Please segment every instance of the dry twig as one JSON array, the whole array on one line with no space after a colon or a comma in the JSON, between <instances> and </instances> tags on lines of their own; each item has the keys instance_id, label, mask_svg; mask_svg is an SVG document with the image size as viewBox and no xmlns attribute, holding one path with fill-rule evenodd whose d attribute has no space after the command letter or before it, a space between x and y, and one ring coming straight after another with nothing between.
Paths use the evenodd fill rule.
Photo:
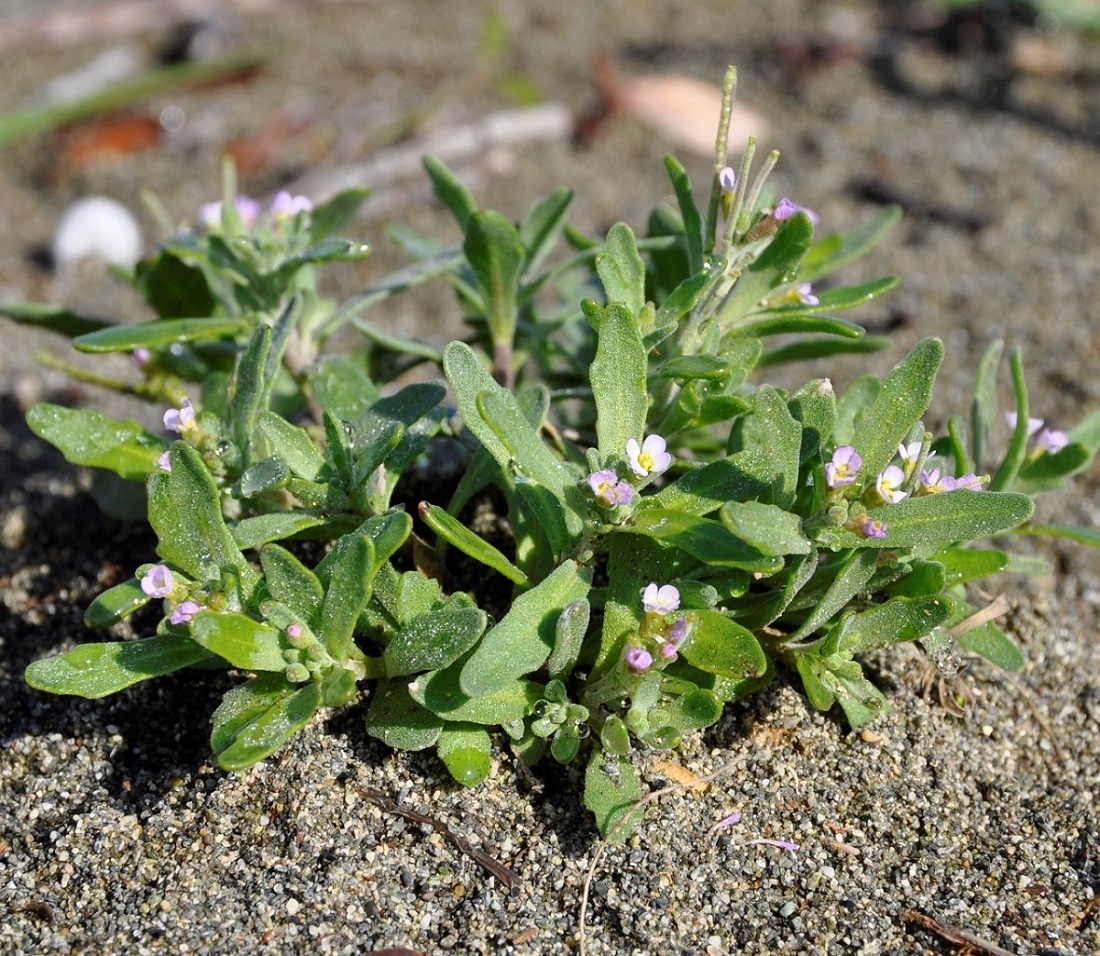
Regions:
<instances>
[{"instance_id":1,"label":"dry twig","mask_svg":"<svg viewBox=\"0 0 1100 956\"><path fill-rule=\"evenodd\" d=\"M939 921L915 910L908 910L901 913L902 920L909 922L915 922L946 940L971 952L977 951L997 956L1014 956L1016 955L991 942L985 941L963 929Z\"/></svg>"}]
</instances>

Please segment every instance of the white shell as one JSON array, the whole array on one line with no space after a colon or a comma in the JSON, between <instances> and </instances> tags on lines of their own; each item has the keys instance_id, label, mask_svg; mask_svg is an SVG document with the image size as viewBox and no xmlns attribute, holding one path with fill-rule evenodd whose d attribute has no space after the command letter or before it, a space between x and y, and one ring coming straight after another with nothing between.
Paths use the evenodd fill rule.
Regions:
<instances>
[{"instance_id":1,"label":"white shell","mask_svg":"<svg viewBox=\"0 0 1100 956\"><path fill-rule=\"evenodd\" d=\"M143 242L137 220L129 210L119 202L104 196L89 196L72 203L62 216L53 238L52 251L55 264L59 268L88 256L96 256L111 264L133 266L143 253Z\"/></svg>"}]
</instances>

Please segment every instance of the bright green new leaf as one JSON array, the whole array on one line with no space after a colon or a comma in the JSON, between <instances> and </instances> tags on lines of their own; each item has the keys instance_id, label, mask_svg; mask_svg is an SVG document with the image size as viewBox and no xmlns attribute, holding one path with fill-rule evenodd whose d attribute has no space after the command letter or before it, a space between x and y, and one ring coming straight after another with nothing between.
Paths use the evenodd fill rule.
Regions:
<instances>
[{"instance_id":1,"label":"bright green new leaf","mask_svg":"<svg viewBox=\"0 0 1100 956\"><path fill-rule=\"evenodd\" d=\"M492 341L496 347L511 345L515 332L519 278L524 262L525 252L516 229L500 214L490 210L473 212L466 221L464 251L482 294Z\"/></svg>"},{"instance_id":2,"label":"bright green new leaf","mask_svg":"<svg viewBox=\"0 0 1100 956\"><path fill-rule=\"evenodd\" d=\"M612 227L607 236L604 250L596 256L596 270L603 284L608 305L621 304L632 316L637 317L645 304L645 265L638 252L636 240L633 231L624 223L618 223Z\"/></svg>"},{"instance_id":3,"label":"bright green new leaf","mask_svg":"<svg viewBox=\"0 0 1100 956\"><path fill-rule=\"evenodd\" d=\"M946 572L945 586L951 586L968 581L980 579L1003 571L1008 567L1008 555L1000 550L960 548L946 548L931 555L931 559L942 564Z\"/></svg>"},{"instance_id":4,"label":"bright green new leaf","mask_svg":"<svg viewBox=\"0 0 1100 956\"><path fill-rule=\"evenodd\" d=\"M800 517L777 506L753 501L745 502L729 501L721 509L721 521L734 536L755 548L763 554L771 557L792 554L808 554L812 547L810 540L802 533Z\"/></svg>"},{"instance_id":5,"label":"bright green new leaf","mask_svg":"<svg viewBox=\"0 0 1100 956\"><path fill-rule=\"evenodd\" d=\"M251 322L245 318L184 318L158 320L135 325L113 326L78 336L73 339L73 344L79 351L91 353L102 353L123 351L130 352L140 348L153 348L183 343L204 342L221 339L233 339L250 330Z\"/></svg>"},{"instance_id":6,"label":"bright green new leaf","mask_svg":"<svg viewBox=\"0 0 1100 956\"><path fill-rule=\"evenodd\" d=\"M490 543L473 532L467 526L450 515L444 508L421 501L419 513L425 524L439 536L442 540L483 564L493 569L515 583L527 587L530 583L527 575L513 564L506 556Z\"/></svg>"},{"instance_id":7,"label":"bright green new leaf","mask_svg":"<svg viewBox=\"0 0 1100 956\"><path fill-rule=\"evenodd\" d=\"M526 259L524 272L529 274L540 265L561 233L567 211L573 197L573 191L563 187L536 201L528 210L519 228L518 235L524 250Z\"/></svg>"},{"instance_id":8,"label":"bright green new leaf","mask_svg":"<svg viewBox=\"0 0 1100 956\"><path fill-rule=\"evenodd\" d=\"M98 629L111 626L147 604L151 599L143 590L140 579L136 577L114 586L99 594L87 608L84 615L84 622L89 628Z\"/></svg>"},{"instance_id":9,"label":"bright green new leaf","mask_svg":"<svg viewBox=\"0 0 1100 956\"><path fill-rule=\"evenodd\" d=\"M460 228L465 229L467 219L477 211L477 204L470 191L439 158L426 154L422 159L422 163L431 181L436 197L453 215Z\"/></svg>"},{"instance_id":10,"label":"bright green new leaf","mask_svg":"<svg viewBox=\"0 0 1100 956\"><path fill-rule=\"evenodd\" d=\"M704 221L694 200L691 182L683 165L673 155L666 155L664 163L676 196L682 219L688 262L688 271L691 276L699 273L703 265L704 229Z\"/></svg>"},{"instance_id":11,"label":"bright green new leaf","mask_svg":"<svg viewBox=\"0 0 1100 956\"><path fill-rule=\"evenodd\" d=\"M542 697L542 685L529 680L518 679L489 694L471 697L464 692L459 683L462 665L458 664L441 670L422 674L408 686L412 698L437 715L449 721L456 720L485 725L502 725L519 721L531 714L535 705Z\"/></svg>"},{"instance_id":12,"label":"bright green new leaf","mask_svg":"<svg viewBox=\"0 0 1100 956\"><path fill-rule=\"evenodd\" d=\"M372 578L377 571L374 544L370 537L356 533L341 538L328 557L331 561L327 567L327 585L325 598L320 609L319 635L329 653L337 662L342 663L348 659L353 647L353 634L356 622L370 598Z\"/></svg>"}]
</instances>

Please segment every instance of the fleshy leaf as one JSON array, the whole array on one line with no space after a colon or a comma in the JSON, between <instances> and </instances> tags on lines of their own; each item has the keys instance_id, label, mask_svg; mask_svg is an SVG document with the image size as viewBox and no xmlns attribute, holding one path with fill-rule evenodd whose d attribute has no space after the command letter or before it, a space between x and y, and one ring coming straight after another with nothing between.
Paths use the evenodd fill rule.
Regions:
<instances>
[{"instance_id":1,"label":"fleshy leaf","mask_svg":"<svg viewBox=\"0 0 1100 956\"><path fill-rule=\"evenodd\" d=\"M136 641L83 644L61 655L33 662L27 667L25 675L28 684L38 690L90 698L105 697L143 680L162 675L210 659L211 655L206 650L189 638L172 634L162 634Z\"/></svg>"},{"instance_id":2,"label":"fleshy leaf","mask_svg":"<svg viewBox=\"0 0 1100 956\"><path fill-rule=\"evenodd\" d=\"M488 621L486 613L475 608L464 608L453 610L443 609L431 611L413 618L390 640L383 654L387 676L396 677L447 667L473 646L486 628Z\"/></svg>"},{"instance_id":3,"label":"fleshy leaf","mask_svg":"<svg viewBox=\"0 0 1100 956\"><path fill-rule=\"evenodd\" d=\"M637 513L632 524L623 527L621 531L647 536L674 545L701 561L715 566L735 568L766 574L774 573L782 568L782 558L767 555L734 535L720 522L704 518L698 518L686 513L661 509L648 509Z\"/></svg>"},{"instance_id":4,"label":"fleshy leaf","mask_svg":"<svg viewBox=\"0 0 1100 956\"><path fill-rule=\"evenodd\" d=\"M183 343L204 342L226 338L232 339L250 330L250 321L242 318L183 318L179 319L165 319L133 325L115 326L84 334L73 339L73 344L79 351L93 353L132 351L139 348L152 348Z\"/></svg>"},{"instance_id":5,"label":"fleshy leaf","mask_svg":"<svg viewBox=\"0 0 1100 956\"><path fill-rule=\"evenodd\" d=\"M622 305L613 304L604 309L597 333L596 355L590 367L590 376L596 409L596 426L599 451L603 464L608 465L625 457L627 440L641 441L648 407L646 378L647 358L638 323L633 313Z\"/></svg>"},{"instance_id":6,"label":"fleshy leaf","mask_svg":"<svg viewBox=\"0 0 1100 956\"><path fill-rule=\"evenodd\" d=\"M443 730L444 720L418 704L410 695L405 681L384 679L377 682L366 718L368 733L394 748L405 750L423 750L435 744Z\"/></svg>"},{"instance_id":7,"label":"fleshy leaf","mask_svg":"<svg viewBox=\"0 0 1100 956\"><path fill-rule=\"evenodd\" d=\"M282 632L242 614L225 612L204 612L195 616L190 623L190 632L193 640L238 668L256 671L285 671L288 662L283 653L291 648Z\"/></svg>"},{"instance_id":8,"label":"fleshy leaf","mask_svg":"<svg viewBox=\"0 0 1100 956\"><path fill-rule=\"evenodd\" d=\"M598 748L594 748L586 769L584 801L586 807L595 815L600 834L614 844L626 841L633 829L633 823L627 823L612 832L624 815L631 811L642 796L641 783L628 756L609 757Z\"/></svg>"},{"instance_id":9,"label":"fleshy leaf","mask_svg":"<svg viewBox=\"0 0 1100 956\"><path fill-rule=\"evenodd\" d=\"M801 522L798 516L777 506L752 501L748 502L729 501L721 508L721 521L733 535L770 557L792 554L808 554L812 547L810 540L802 533Z\"/></svg>"},{"instance_id":10,"label":"fleshy leaf","mask_svg":"<svg viewBox=\"0 0 1100 956\"><path fill-rule=\"evenodd\" d=\"M682 655L690 664L705 672L732 679L757 678L767 671L767 660L761 646L751 632L739 624L713 611L698 611L696 624L681 650Z\"/></svg>"},{"instance_id":11,"label":"fleshy leaf","mask_svg":"<svg viewBox=\"0 0 1100 956\"><path fill-rule=\"evenodd\" d=\"M321 694L320 684L311 681L303 686L292 684L281 674L262 674L228 692L212 718L211 746L221 767L232 771L244 769L276 751L295 733L307 724L320 704Z\"/></svg>"},{"instance_id":12,"label":"fleshy leaf","mask_svg":"<svg viewBox=\"0 0 1100 956\"><path fill-rule=\"evenodd\" d=\"M930 632L950 618L954 608L953 602L941 595L915 598L897 597L862 612L845 614L832 630L821 648L821 656L828 657L837 654L851 655L891 644L915 640Z\"/></svg>"},{"instance_id":13,"label":"fleshy leaf","mask_svg":"<svg viewBox=\"0 0 1100 956\"><path fill-rule=\"evenodd\" d=\"M596 268L604 288L609 305L617 303L622 304L630 315L637 317L645 303L645 266L638 252L634 232L624 223L619 223L612 227L607 236L604 250L596 256Z\"/></svg>"},{"instance_id":14,"label":"fleshy leaf","mask_svg":"<svg viewBox=\"0 0 1100 956\"><path fill-rule=\"evenodd\" d=\"M118 584L99 594L87 608L84 615L84 622L89 628L98 629L111 626L147 604L152 599L143 590L140 579L135 577L128 581Z\"/></svg>"},{"instance_id":15,"label":"fleshy leaf","mask_svg":"<svg viewBox=\"0 0 1100 956\"><path fill-rule=\"evenodd\" d=\"M147 432L134 421L119 422L91 409L72 409L50 404L38 404L27 413L27 424L35 434L57 447L72 464L105 468L128 480L142 481L156 468L158 459L167 446L165 441Z\"/></svg>"},{"instance_id":16,"label":"fleshy leaf","mask_svg":"<svg viewBox=\"0 0 1100 956\"><path fill-rule=\"evenodd\" d=\"M441 733L436 745L438 755L456 781L463 786L475 786L488 776L491 766L491 740L484 728L475 724L448 723Z\"/></svg>"}]
</instances>

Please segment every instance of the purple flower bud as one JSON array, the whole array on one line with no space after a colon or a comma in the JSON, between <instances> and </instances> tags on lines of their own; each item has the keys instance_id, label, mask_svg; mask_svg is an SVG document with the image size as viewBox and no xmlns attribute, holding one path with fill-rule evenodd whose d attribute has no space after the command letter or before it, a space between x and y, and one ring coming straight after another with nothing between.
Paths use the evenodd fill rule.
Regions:
<instances>
[{"instance_id":1,"label":"purple flower bud","mask_svg":"<svg viewBox=\"0 0 1100 956\"><path fill-rule=\"evenodd\" d=\"M795 290L801 303L808 305L817 305L821 302L818 297L812 294L812 285L808 281L797 285Z\"/></svg>"},{"instance_id":2,"label":"purple flower bud","mask_svg":"<svg viewBox=\"0 0 1100 956\"><path fill-rule=\"evenodd\" d=\"M141 589L152 598L164 598L174 589L174 578L169 568L163 564L157 564L148 570L141 579Z\"/></svg>"},{"instance_id":3,"label":"purple flower bud","mask_svg":"<svg viewBox=\"0 0 1100 956\"><path fill-rule=\"evenodd\" d=\"M143 347L139 347L132 352L130 357L133 364L139 368L143 367L151 360L151 353L149 349Z\"/></svg>"},{"instance_id":4,"label":"purple flower bud","mask_svg":"<svg viewBox=\"0 0 1100 956\"><path fill-rule=\"evenodd\" d=\"M688 635L690 627L688 619L686 615L681 615L673 624L669 631L668 638L671 643L677 647L681 645Z\"/></svg>"},{"instance_id":5,"label":"purple flower bud","mask_svg":"<svg viewBox=\"0 0 1100 956\"><path fill-rule=\"evenodd\" d=\"M956 479L956 488L974 491L979 491L983 490L983 484L989 480L989 476L978 476L973 473L968 473Z\"/></svg>"},{"instance_id":6,"label":"purple flower bud","mask_svg":"<svg viewBox=\"0 0 1100 956\"><path fill-rule=\"evenodd\" d=\"M677 646L670 642L662 645L660 652L661 657L667 660L674 658L677 654Z\"/></svg>"},{"instance_id":7,"label":"purple flower bud","mask_svg":"<svg viewBox=\"0 0 1100 956\"><path fill-rule=\"evenodd\" d=\"M170 624L177 625L189 622L195 615L204 610L202 606L195 602L188 600L178 605L172 612L170 616Z\"/></svg>"},{"instance_id":8,"label":"purple flower bud","mask_svg":"<svg viewBox=\"0 0 1100 956\"><path fill-rule=\"evenodd\" d=\"M735 170L727 165L719 172L718 179L719 185L722 191L726 193L733 193L736 188L737 178Z\"/></svg>"},{"instance_id":9,"label":"purple flower bud","mask_svg":"<svg viewBox=\"0 0 1100 956\"><path fill-rule=\"evenodd\" d=\"M631 647L626 650L624 657L624 662L629 669L638 672L643 672L649 669L653 662L653 656L643 648Z\"/></svg>"},{"instance_id":10,"label":"purple flower bud","mask_svg":"<svg viewBox=\"0 0 1100 956\"><path fill-rule=\"evenodd\" d=\"M301 626L297 624L292 624L287 627L286 632L291 639L297 639L301 637L303 632Z\"/></svg>"},{"instance_id":11,"label":"purple flower bud","mask_svg":"<svg viewBox=\"0 0 1100 956\"><path fill-rule=\"evenodd\" d=\"M819 221L819 217L811 210L796 204L787 198L782 198L776 206L771 216L776 220L783 221L792 218L797 212L802 212L808 217L812 224L816 225Z\"/></svg>"},{"instance_id":12,"label":"purple flower bud","mask_svg":"<svg viewBox=\"0 0 1100 956\"><path fill-rule=\"evenodd\" d=\"M887 525L882 521L870 518L870 516L865 515L859 521L856 526L857 531L863 538L875 538L880 539L886 537Z\"/></svg>"},{"instance_id":13,"label":"purple flower bud","mask_svg":"<svg viewBox=\"0 0 1100 956\"><path fill-rule=\"evenodd\" d=\"M157 467L163 471L167 472L171 472L170 450L165 450L158 458L157 463Z\"/></svg>"},{"instance_id":14,"label":"purple flower bud","mask_svg":"<svg viewBox=\"0 0 1100 956\"><path fill-rule=\"evenodd\" d=\"M673 585L659 585L655 583L649 583L645 589L643 595L643 608L647 613L664 614L670 613L678 609L680 602L679 590Z\"/></svg>"}]
</instances>

